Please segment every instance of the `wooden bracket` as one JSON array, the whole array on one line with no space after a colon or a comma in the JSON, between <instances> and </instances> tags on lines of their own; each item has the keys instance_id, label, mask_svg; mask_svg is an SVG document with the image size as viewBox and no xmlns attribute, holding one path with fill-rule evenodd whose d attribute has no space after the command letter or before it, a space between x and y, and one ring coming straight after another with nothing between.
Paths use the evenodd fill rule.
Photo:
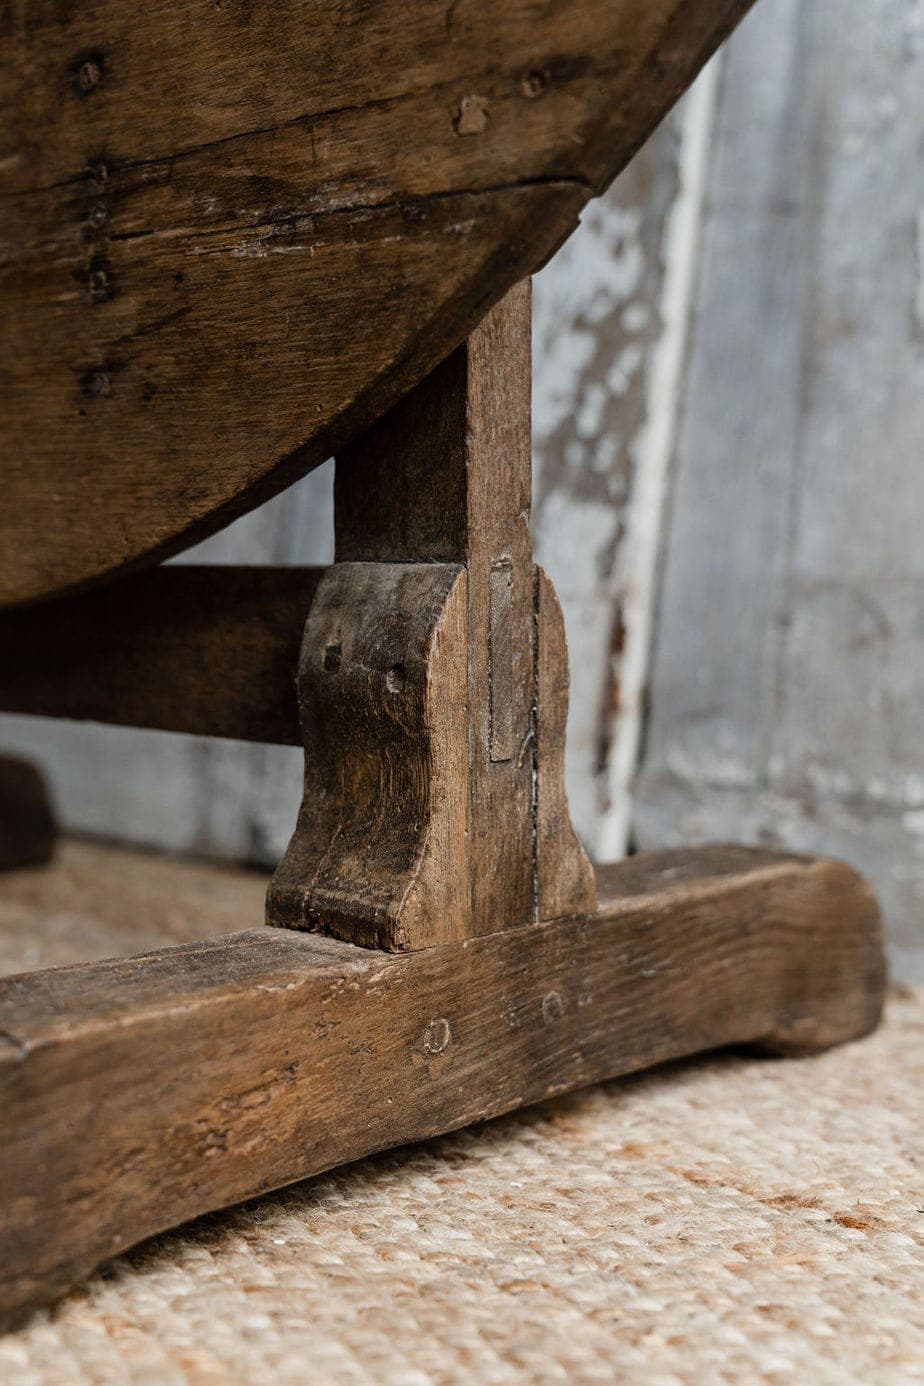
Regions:
<instances>
[{"instance_id":1,"label":"wooden bracket","mask_svg":"<svg viewBox=\"0 0 924 1386\"><path fill-rule=\"evenodd\" d=\"M507 296L460 349L338 460L335 502L337 561L321 580L306 627L299 665L299 697L306 756L305 796L294 837L268 893L268 923L323 931L358 944L402 951L593 910L594 874L571 826L562 781L568 667L562 620L552 584L532 563L530 537L530 298L528 281Z\"/></svg>"}]
</instances>

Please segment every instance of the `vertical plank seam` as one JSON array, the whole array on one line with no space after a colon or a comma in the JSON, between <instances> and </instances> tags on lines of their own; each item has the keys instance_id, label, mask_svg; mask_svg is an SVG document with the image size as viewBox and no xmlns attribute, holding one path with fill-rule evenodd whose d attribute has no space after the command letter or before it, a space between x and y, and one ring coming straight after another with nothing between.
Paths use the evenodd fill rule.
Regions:
<instances>
[{"instance_id":1,"label":"vertical plank seam","mask_svg":"<svg viewBox=\"0 0 924 1386\"><path fill-rule=\"evenodd\" d=\"M679 187L665 232L665 270L660 309L662 329L649 374L647 419L640 445L622 562L626 635L620 670L620 707L614 711L610 754L601 785L602 800L594 854L600 862L617 860L627 852L633 813L632 790L642 743L643 709L650 662L671 468L680 416L682 387L697 275L712 136L723 57L720 53L706 66L688 96L683 115L678 165Z\"/></svg>"}]
</instances>

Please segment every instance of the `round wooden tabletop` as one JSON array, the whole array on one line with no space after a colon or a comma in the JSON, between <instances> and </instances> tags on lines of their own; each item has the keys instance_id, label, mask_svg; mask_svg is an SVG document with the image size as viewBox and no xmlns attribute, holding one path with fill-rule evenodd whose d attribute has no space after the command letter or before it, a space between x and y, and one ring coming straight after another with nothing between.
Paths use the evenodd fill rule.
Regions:
<instances>
[{"instance_id":1,"label":"round wooden tabletop","mask_svg":"<svg viewBox=\"0 0 924 1386\"><path fill-rule=\"evenodd\" d=\"M14 8L0 40L0 302L0 606L41 599L179 550L291 482L376 418L458 343L508 287L540 265L576 225L582 205L620 169L745 9L750 0L280 0L165 0L147 9L107 0L83 6L32 0Z\"/></svg>"}]
</instances>

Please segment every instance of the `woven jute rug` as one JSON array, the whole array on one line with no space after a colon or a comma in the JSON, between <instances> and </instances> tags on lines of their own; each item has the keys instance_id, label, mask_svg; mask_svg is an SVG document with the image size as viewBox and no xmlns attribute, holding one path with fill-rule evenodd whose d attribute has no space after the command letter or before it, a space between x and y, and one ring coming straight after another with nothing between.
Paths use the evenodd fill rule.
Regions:
<instances>
[{"instance_id":1,"label":"woven jute rug","mask_svg":"<svg viewBox=\"0 0 924 1386\"><path fill-rule=\"evenodd\" d=\"M371 1159L158 1238L106 1267L57 1308L0 1341L0 1380L10 1386L56 1383L254 1383L581 1383L912 1383L924 1380L924 993L893 992L884 1028L864 1042L808 1060L773 1061L733 1055L713 1056L604 1086L426 1144ZM109 869L120 873L123 907L147 908L143 946L205 933L211 899L222 929L242 927L261 890L259 878L187 865L179 873L154 859L68 845L51 873L21 873L4 885L0 924L7 937L4 967L15 963L14 936L50 963L81 956L71 926L79 918L92 950L127 951L126 913L112 903L94 908L91 884Z\"/></svg>"}]
</instances>

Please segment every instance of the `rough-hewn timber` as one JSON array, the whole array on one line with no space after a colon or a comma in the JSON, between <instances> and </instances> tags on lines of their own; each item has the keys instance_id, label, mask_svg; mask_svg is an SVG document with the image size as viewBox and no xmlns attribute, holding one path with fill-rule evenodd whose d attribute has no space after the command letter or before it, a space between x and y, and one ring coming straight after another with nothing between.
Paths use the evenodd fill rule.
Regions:
<instances>
[{"instance_id":1,"label":"rough-hewn timber","mask_svg":"<svg viewBox=\"0 0 924 1386\"><path fill-rule=\"evenodd\" d=\"M858 876L840 864L722 848L639 857L601 876L599 913L396 955L288 930L261 929L122 960L20 975L0 983L0 1097L4 1123L0 1161L0 1302L7 1322L61 1293L108 1256L178 1222L389 1146L428 1137L583 1085L717 1046L750 1042L777 1053L805 1053L867 1033L878 1018L884 989L877 903Z\"/></svg>"}]
</instances>

